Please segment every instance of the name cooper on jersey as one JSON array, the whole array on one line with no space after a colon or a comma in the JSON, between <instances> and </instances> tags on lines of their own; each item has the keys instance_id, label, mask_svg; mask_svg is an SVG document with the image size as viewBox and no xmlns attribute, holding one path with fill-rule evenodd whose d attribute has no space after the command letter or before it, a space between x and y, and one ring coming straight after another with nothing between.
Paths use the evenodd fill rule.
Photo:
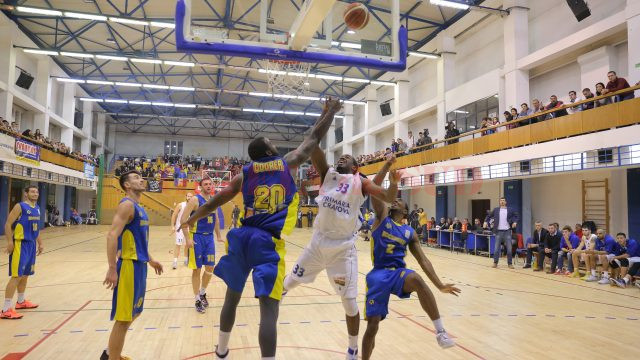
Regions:
<instances>
[{"instance_id":1,"label":"name cooper on jersey","mask_svg":"<svg viewBox=\"0 0 640 360\"><path fill-rule=\"evenodd\" d=\"M331 209L335 211L340 213L344 213L348 215L350 214L350 205L348 202L335 199L331 196L325 195L322 199L322 207Z\"/></svg>"}]
</instances>

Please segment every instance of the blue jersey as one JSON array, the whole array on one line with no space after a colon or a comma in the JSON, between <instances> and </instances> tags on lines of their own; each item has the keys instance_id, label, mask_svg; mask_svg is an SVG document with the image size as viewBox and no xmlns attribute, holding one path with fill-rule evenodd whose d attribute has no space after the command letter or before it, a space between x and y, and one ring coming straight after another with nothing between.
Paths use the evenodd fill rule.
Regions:
<instances>
[{"instance_id":1,"label":"blue jersey","mask_svg":"<svg viewBox=\"0 0 640 360\"><path fill-rule=\"evenodd\" d=\"M630 256L628 257L640 257L640 243L637 241L633 239L628 239L627 242L626 247L623 247L624 251Z\"/></svg>"},{"instance_id":2,"label":"blue jersey","mask_svg":"<svg viewBox=\"0 0 640 360\"><path fill-rule=\"evenodd\" d=\"M204 235L213 234L215 225L216 217L215 213L210 213L208 216L197 221L195 225L190 230L191 233L204 234ZM197 194L196 197L198 200L199 207L204 205L207 201L201 194ZM192 211L191 215L194 213Z\"/></svg>"},{"instance_id":3,"label":"blue jersey","mask_svg":"<svg viewBox=\"0 0 640 360\"><path fill-rule=\"evenodd\" d=\"M21 216L16 220L12 226L13 228L13 237L15 240L30 241L34 241L38 238L39 234L40 210L39 206L32 207L28 202L20 202L19 204L21 208Z\"/></svg>"},{"instance_id":4,"label":"blue jersey","mask_svg":"<svg viewBox=\"0 0 640 360\"><path fill-rule=\"evenodd\" d=\"M118 250L120 253L120 258L124 260L135 260L143 262L149 261L148 248L149 224L149 219L144 209L136 202L129 198L125 197L119 202L130 201L134 204L134 218L127 224L125 226L121 234L118 238Z\"/></svg>"},{"instance_id":5,"label":"blue jersey","mask_svg":"<svg viewBox=\"0 0 640 360\"><path fill-rule=\"evenodd\" d=\"M244 206L244 218L241 222L245 226L255 227L267 231L280 240L282 234L287 235L291 233L295 224L299 201L295 182L285 161L280 157L266 157L257 161L253 161L243 167L243 179L242 190Z\"/></svg>"},{"instance_id":6,"label":"blue jersey","mask_svg":"<svg viewBox=\"0 0 640 360\"><path fill-rule=\"evenodd\" d=\"M621 255L617 253L619 253L621 249L618 243L610 235L606 234L603 240L596 239L595 250L598 251L604 251L608 254L612 254Z\"/></svg>"},{"instance_id":7,"label":"blue jersey","mask_svg":"<svg viewBox=\"0 0 640 360\"><path fill-rule=\"evenodd\" d=\"M386 217L372 233L373 240L372 247L372 261L375 268L405 268L406 266L404 259L406 255L406 249L407 245L413 238L414 231L410 226L402 224L398 224L393 221L391 217Z\"/></svg>"}]
</instances>

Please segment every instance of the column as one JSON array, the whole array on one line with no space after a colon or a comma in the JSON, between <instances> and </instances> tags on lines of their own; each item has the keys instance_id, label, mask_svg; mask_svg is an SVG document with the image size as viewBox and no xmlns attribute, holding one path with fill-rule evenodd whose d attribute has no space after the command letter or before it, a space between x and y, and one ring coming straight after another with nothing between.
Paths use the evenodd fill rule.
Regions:
<instances>
[{"instance_id":1,"label":"column","mask_svg":"<svg viewBox=\"0 0 640 360\"><path fill-rule=\"evenodd\" d=\"M456 189L456 185L448 185L447 188L447 194L448 192L447 201L447 206L446 211L447 217L448 217L452 218L457 217L456 208L456 200L457 194Z\"/></svg>"},{"instance_id":2,"label":"column","mask_svg":"<svg viewBox=\"0 0 640 360\"><path fill-rule=\"evenodd\" d=\"M436 221L439 222L440 218L448 216L448 186L436 186L435 212Z\"/></svg>"},{"instance_id":3,"label":"column","mask_svg":"<svg viewBox=\"0 0 640 360\"><path fill-rule=\"evenodd\" d=\"M379 116L379 109L377 99L377 89L372 85L367 86L367 96L366 100L363 130L365 134L364 139L364 154L373 154L376 150L376 136L370 133L370 128L373 124L377 124L377 116Z\"/></svg>"},{"instance_id":4,"label":"column","mask_svg":"<svg viewBox=\"0 0 640 360\"><path fill-rule=\"evenodd\" d=\"M617 61L615 51L612 46L603 46L580 56L577 59L580 67L581 77L581 89L576 89L576 91L580 93L583 88L590 88L595 95L595 84L599 82L607 83L602 79L606 79L606 74L611 70L616 70L615 68ZM629 56L630 61L633 60Z\"/></svg>"},{"instance_id":5,"label":"column","mask_svg":"<svg viewBox=\"0 0 640 360\"><path fill-rule=\"evenodd\" d=\"M82 131L86 138L81 139L81 147L80 151L84 154L89 154L91 149L91 140L93 121L93 112L92 114L93 107L93 103L86 101L82 103L83 122Z\"/></svg>"},{"instance_id":6,"label":"column","mask_svg":"<svg viewBox=\"0 0 640 360\"><path fill-rule=\"evenodd\" d=\"M104 148L107 146L106 141L106 115L103 113L98 113L97 116L97 135L96 133L98 143L103 144L96 149L96 155L98 156L104 153Z\"/></svg>"},{"instance_id":7,"label":"column","mask_svg":"<svg viewBox=\"0 0 640 360\"><path fill-rule=\"evenodd\" d=\"M50 75L51 61L49 57L45 57L38 60L37 67L37 73L35 77L34 84L36 90L35 95L35 100L44 106L45 110L45 114L34 114L34 129L39 129L44 136L49 136L49 116L46 110L50 110L51 104L51 80Z\"/></svg>"},{"instance_id":8,"label":"column","mask_svg":"<svg viewBox=\"0 0 640 360\"><path fill-rule=\"evenodd\" d=\"M504 196L507 202L507 206L514 209L520 216L520 220L517 225L516 232L518 233L522 233L523 202L522 190L523 188L522 180L518 179L519 180L508 180L504 181Z\"/></svg>"},{"instance_id":9,"label":"column","mask_svg":"<svg viewBox=\"0 0 640 360\"><path fill-rule=\"evenodd\" d=\"M13 120L12 108L13 104L13 95L7 91L3 91L5 92L0 92L0 116L11 123Z\"/></svg>"},{"instance_id":10,"label":"column","mask_svg":"<svg viewBox=\"0 0 640 360\"><path fill-rule=\"evenodd\" d=\"M350 104L344 104L344 112L345 116L343 120L343 137L342 154L352 154L352 143L348 142L353 138L353 131L354 113L353 109L354 105Z\"/></svg>"},{"instance_id":11,"label":"column","mask_svg":"<svg viewBox=\"0 0 640 360\"><path fill-rule=\"evenodd\" d=\"M393 115L395 120L394 125L394 138L401 138L406 141L408 138L408 120L400 120L400 115L409 109L410 92L409 71L407 70L399 74L396 85L394 87L394 102Z\"/></svg>"},{"instance_id":12,"label":"column","mask_svg":"<svg viewBox=\"0 0 640 360\"><path fill-rule=\"evenodd\" d=\"M430 136L434 139L443 140L445 135L446 116L447 112L446 105L446 92L453 88L455 84L455 39L444 31L440 33L436 39L438 48L441 49L440 58L437 64L437 99L439 99L437 106L437 124L436 132Z\"/></svg>"},{"instance_id":13,"label":"column","mask_svg":"<svg viewBox=\"0 0 640 360\"><path fill-rule=\"evenodd\" d=\"M630 85L635 85L640 79L640 2L633 0L627 0L626 14L627 22L627 31L628 37L627 41L628 51L628 77L627 79ZM640 92L636 91L636 97Z\"/></svg>"},{"instance_id":14,"label":"column","mask_svg":"<svg viewBox=\"0 0 640 360\"><path fill-rule=\"evenodd\" d=\"M70 220L71 211L72 203L72 197L75 190L76 189L72 186L64 186L64 205L62 210L61 208L61 213L63 214L63 218L65 222Z\"/></svg>"},{"instance_id":15,"label":"column","mask_svg":"<svg viewBox=\"0 0 640 360\"><path fill-rule=\"evenodd\" d=\"M522 227L523 241L526 241L527 238L532 236L533 223L532 222L532 208L531 179L522 179L522 212L520 215Z\"/></svg>"},{"instance_id":16,"label":"column","mask_svg":"<svg viewBox=\"0 0 640 360\"><path fill-rule=\"evenodd\" d=\"M65 83L63 87L63 102L62 117L64 120L66 126L63 126L61 132L61 142L62 142L69 147L73 148L73 128L75 109L75 83Z\"/></svg>"},{"instance_id":17,"label":"column","mask_svg":"<svg viewBox=\"0 0 640 360\"><path fill-rule=\"evenodd\" d=\"M47 206L48 188L49 184L44 182L38 182L38 187L39 195L38 204L40 208L41 219L39 223L39 228L43 230L47 217L46 210Z\"/></svg>"},{"instance_id":18,"label":"column","mask_svg":"<svg viewBox=\"0 0 640 360\"><path fill-rule=\"evenodd\" d=\"M521 58L529 54L528 33L528 10L520 7L528 7L528 0L505 0L504 8L510 8L510 15L504 18L504 47L505 51L504 80L504 94L503 98L505 102L500 106L500 110L505 111L514 106L520 112L520 104L524 102L530 103L529 94L529 75L528 71L517 69L516 63Z\"/></svg>"},{"instance_id":19,"label":"column","mask_svg":"<svg viewBox=\"0 0 640 360\"><path fill-rule=\"evenodd\" d=\"M9 192L10 194L9 178L5 176L0 176L0 218L3 222L7 219L9 211ZM4 226L0 226L0 234L4 235Z\"/></svg>"}]
</instances>

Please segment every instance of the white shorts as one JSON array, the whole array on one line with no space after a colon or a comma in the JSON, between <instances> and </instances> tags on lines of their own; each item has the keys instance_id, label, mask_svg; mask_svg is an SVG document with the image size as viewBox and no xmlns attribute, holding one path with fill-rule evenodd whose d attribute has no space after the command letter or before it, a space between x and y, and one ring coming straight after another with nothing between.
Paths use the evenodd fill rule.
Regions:
<instances>
[{"instance_id":1,"label":"white shorts","mask_svg":"<svg viewBox=\"0 0 640 360\"><path fill-rule=\"evenodd\" d=\"M629 257L628 259L629 263L629 267L630 267L635 263L636 263L640 262L640 257Z\"/></svg>"},{"instance_id":2,"label":"white shorts","mask_svg":"<svg viewBox=\"0 0 640 360\"><path fill-rule=\"evenodd\" d=\"M176 234L176 245L184 245L185 243L185 238L182 230L180 229L181 230L177 230L175 234Z\"/></svg>"},{"instance_id":3,"label":"white shorts","mask_svg":"<svg viewBox=\"0 0 640 360\"><path fill-rule=\"evenodd\" d=\"M344 240L340 240L328 239L318 232L314 232L311 241L293 266L290 276L300 283L311 283L322 270L326 270L328 278L337 295L347 298L356 298L357 294L357 279L358 275L357 254L357 250L354 243L357 235L354 234L350 239Z\"/></svg>"}]
</instances>

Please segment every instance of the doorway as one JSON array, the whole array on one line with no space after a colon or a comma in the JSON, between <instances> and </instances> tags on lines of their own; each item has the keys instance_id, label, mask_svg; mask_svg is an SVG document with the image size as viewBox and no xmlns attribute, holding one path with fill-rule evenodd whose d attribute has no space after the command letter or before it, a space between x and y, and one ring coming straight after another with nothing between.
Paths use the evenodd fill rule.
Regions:
<instances>
[{"instance_id":1,"label":"doorway","mask_svg":"<svg viewBox=\"0 0 640 360\"><path fill-rule=\"evenodd\" d=\"M469 221L473 222L476 218L480 219L480 222L483 223L485 218L486 218L487 212L490 208L490 199L478 199L476 200L471 200L472 219Z\"/></svg>"},{"instance_id":2,"label":"doorway","mask_svg":"<svg viewBox=\"0 0 640 360\"><path fill-rule=\"evenodd\" d=\"M19 202L23 201L23 196L25 188L30 185L30 181L20 179L12 178L11 181L9 201L9 211Z\"/></svg>"}]
</instances>

